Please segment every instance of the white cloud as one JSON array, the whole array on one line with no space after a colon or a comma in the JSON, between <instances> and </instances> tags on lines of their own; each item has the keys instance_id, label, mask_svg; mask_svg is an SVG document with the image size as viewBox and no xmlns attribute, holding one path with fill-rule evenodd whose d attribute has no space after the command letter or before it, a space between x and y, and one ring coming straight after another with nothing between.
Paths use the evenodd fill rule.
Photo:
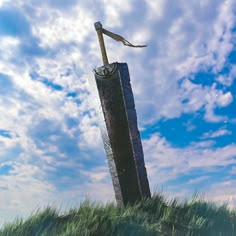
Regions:
<instances>
[{"instance_id":1,"label":"white cloud","mask_svg":"<svg viewBox=\"0 0 236 236\"><path fill-rule=\"evenodd\" d=\"M108 170L108 166L104 166L100 167L96 167L88 171L84 170L80 173L88 178L88 182L90 182L90 181L95 183L99 182L103 182L103 180L105 180L110 179L110 175Z\"/></svg>"},{"instance_id":2,"label":"white cloud","mask_svg":"<svg viewBox=\"0 0 236 236\"><path fill-rule=\"evenodd\" d=\"M1 47L0 48L0 55L1 60L8 60L12 58L13 58L14 54L13 52L16 51L19 44L20 43L18 39L14 37L7 36L3 37L5 36L1 37L0 42ZM1 72L1 68L0 70Z\"/></svg>"},{"instance_id":3,"label":"white cloud","mask_svg":"<svg viewBox=\"0 0 236 236\"><path fill-rule=\"evenodd\" d=\"M233 132L226 129L220 129L216 131L211 131L207 132L202 135L202 138L206 139L207 138L214 138L227 135L231 135L232 133Z\"/></svg>"},{"instance_id":4,"label":"white cloud","mask_svg":"<svg viewBox=\"0 0 236 236\"><path fill-rule=\"evenodd\" d=\"M150 181L153 186L158 185L156 186L164 185L169 180L173 180L182 175L191 174L191 171L194 170L199 169L206 172L209 170L213 171L212 168L223 166L231 165L235 164L236 145L233 144L218 148L214 148L208 145L198 145L198 143L194 143L189 146L185 148L175 148L170 145L166 139L158 134L153 134L148 140L144 140L143 145L147 170Z\"/></svg>"},{"instance_id":5,"label":"white cloud","mask_svg":"<svg viewBox=\"0 0 236 236\"><path fill-rule=\"evenodd\" d=\"M122 14L130 12L133 7L133 0L122 0L118 2L119 1L113 0L105 0L101 3L100 1L100 4L103 4L105 17L105 25L111 27L117 27L121 26L122 20Z\"/></svg>"},{"instance_id":6,"label":"white cloud","mask_svg":"<svg viewBox=\"0 0 236 236\"><path fill-rule=\"evenodd\" d=\"M147 43L149 47L141 50L138 56L130 49L128 57L125 55L129 65L131 77L131 81L136 98L136 102L140 123L144 124L153 123L162 117L169 118L179 117L182 113L188 113L197 111L202 108L206 111L205 119L210 122L220 122L228 119L224 116L219 116L214 113L215 108L229 105L232 100L230 93L225 93L219 89L216 89L216 85L203 86L187 79L200 70L204 71L213 66L215 73L221 70L232 47L232 34L233 20L234 16L232 11L233 1L217 1L201 2L193 1L182 4L165 1L165 6L161 8L166 17L160 20L153 21L151 25L149 21L143 23L142 28L144 28L143 35L145 35L145 31L151 32L151 37ZM146 58L147 52L152 53L153 56L143 62L141 58ZM187 103L181 104L187 98ZM157 1L156 6L161 3ZM151 93L153 99L149 98ZM150 110L153 115L150 117ZM215 58L215 54L220 55ZM181 85L178 84L182 81Z\"/></svg>"},{"instance_id":7,"label":"white cloud","mask_svg":"<svg viewBox=\"0 0 236 236\"><path fill-rule=\"evenodd\" d=\"M163 17L164 13L164 9L163 9L165 5L165 1L163 0L147 0L145 1L148 7L148 19L151 20L155 20Z\"/></svg>"},{"instance_id":8,"label":"white cloud","mask_svg":"<svg viewBox=\"0 0 236 236\"><path fill-rule=\"evenodd\" d=\"M217 81L224 85L229 86L231 86L233 82L233 77L226 75L228 76L225 76L221 75L217 77Z\"/></svg>"},{"instance_id":9,"label":"white cloud","mask_svg":"<svg viewBox=\"0 0 236 236\"><path fill-rule=\"evenodd\" d=\"M4 216L4 220L1 216L0 226L7 220L12 220L12 217L18 215L30 215L31 211L38 206L46 206L50 199L55 198L53 185L43 181L39 177L42 173L39 167L30 165L24 165L16 163L11 166L15 169L11 171L10 175L5 176L1 176L0 182L0 186L5 188L1 190L0 194L1 200L1 211Z\"/></svg>"},{"instance_id":10,"label":"white cloud","mask_svg":"<svg viewBox=\"0 0 236 236\"><path fill-rule=\"evenodd\" d=\"M202 7L198 10L194 7L189 9L185 12L190 12L187 17L192 17L189 22L194 22L194 26L199 30L193 32L197 34L193 41L190 45L191 46L189 51L192 55L192 57L189 53L189 56L182 65L182 72L185 73L190 70L194 71L199 69L199 67L213 66L214 71L216 72L221 70L226 60L227 55L231 51L232 47L232 32L231 30L234 24L234 15L233 11L234 5L234 1L230 0L224 1L209 1L206 6ZM195 1L188 4L195 3ZM179 70L181 67L178 66Z\"/></svg>"},{"instance_id":11,"label":"white cloud","mask_svg":"<svg viewBox=\"0 0 236 236\"><path fill-rule=\"evenodd\" d=\"M215 141L211 140L203 140L205 141L201 141L193 142L192 141L191 146L197 149L204 148L211 148L213 145L214 147Z\"/></svg>"},{"instance_id":12,"label":"white cloud","mask_svg":"<svg viewBox=\"0 0 236 236\"><path fill-rule=\"evenodd\" d=\"M234 175L236 175L236 166L233 166L231 170L231 174Z\"/></svg>"},{"instance_id":13,"label":"white cloud","mask_svg":"<svg viewBox=\"0 0 236 236\"><path fill-rule=\"evenodd\" d=\"M0 7L7 3L8 2L10 2L10 0L0 0Z\"/></svg>"},{"instance_id":14,"label":"white cloud","mask_svg":"<svg viewBox=\"0 0 236 236\"><path fill-rule=\"evenodd\" d=\"M202 177L195 178L188 181L187 184L191 185L196 184L197 184L208 179L210 177L208 176L200 176Z\"/></svg>"},{"instance_id":15,"label":"white cloud","mask_svg":"<svg viewBox=\"0 0 236 236\"><path fill-rule=\"evenodd\" d=\"M80 147L86 149L91 148L95 148L98 150L102 148L103 148L102 140L101 138L101 134L99 128L95 123L96 120L94 116L93 118L86 115L82 118L81 122L80 127L82 141L79 143Z\"/></svg>"},{"instance_id":16,"label":"white cloud","mask_svg":"<svg viewBox=\"0 0 236 236\"><path fill-rule=\"evenodd\" d=\"M233 100L233 96L232 96L231 92L226 92L228 93L222 94L222 95L218 97L218 101L217 102L220 107L225 107L229 105Z\"/></svg>"},{"instance_id":17,"label":"white cloud","mask_svg":"<svg viewBox=\"0 0 236 236\"><path fill-rule=\"evenodd\" d=\"M218 122L227 120L227 117L223 116L217 115L214 113L214 109L218 106L219 107L223 107L229 105L232 101L232 96L230 92L228 92L225 94L223 94L223 91L215 89L216 84L213 84L213 85L206 95L205 94L206 99L206 103L205 107L206 109L205 118L207 121L214 122Z\"/></svg>"},{"instance_id":18,"label":"white cloud","mask_svg":"<svg viewBox=\"0 0 236 236\"><path fill-rule=\"evenodd\" d=\"M0 227L7 221L11 221L17 217L28 217L32 212L38 208L43 209L48 205L56 207L62 211L66 210L71 207L78 207L79 203L86 198L102 202L114 201L114 195L110 176L108 176L108 168L102 167L93 169L94 172L81 171L89 178L85 183L78 183L78 188L73 187L73 189L68 188L64 190L57 190L54 185L45 180L41 180L45 174L38 166L32 165L16 163L12 165L14 168L10 175L5 176L1 176L0 183L1 193L0 191L1 203L0 209L5 218L0 220ZM92 182L89 182L91 177Z\"/></svg>"},{"instance_id":19,"label":"white cloud","mask_svg":"<svg viewBox=\"0 0 236 236\"><path fill-rule=\"evenodd\" d=\"M209 201L213 201L219 203L217 204L222 204L227 203L228 205L231 209L235 209L236 203L236 194L235 187L236 181L234 180L227 180L223 181L216 183L209 187L208 191L205 196Z\"/></svg>"},{"instance_id":20,"label":"white cloud","mask_svg":"<svg viewBox=\"0 0 236 236\"><path fill-rule=\"evenodd\" d=\"M85 39L88 35L92 33L93 27L94 17L91 13L80 7L76 8L75 6L74 11L69 14L60 14L58 11L47 8L45 10L44 8L40 9L42 12L46 10L47 12L46 18L44 21L40 21L40 25L35 22L33 29L34 34L41 38L42 46L47 46L54 47L58 45L56 44L63 43L70 43L74 42L79 43L83 43Z\"/></svg>"}]
</instances>

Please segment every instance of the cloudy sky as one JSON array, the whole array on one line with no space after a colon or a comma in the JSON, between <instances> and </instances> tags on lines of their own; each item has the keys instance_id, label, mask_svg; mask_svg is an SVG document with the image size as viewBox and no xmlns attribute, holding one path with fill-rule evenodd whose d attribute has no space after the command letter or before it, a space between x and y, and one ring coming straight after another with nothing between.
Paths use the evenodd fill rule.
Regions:
<instances>
[{"instance_id":1,"label":"cloudy sky","mask_svg":"<svg viewBox=\"0 0 236 236\"><path fill-rule=\"evenodd\" d=\"M104 36L110 62L128 62L143 145L148 176L152 191L160 189L169 194L183 198L192 196L195 190L211 200L219 202L228 201L230 206L236 206L236 96L236 2L232 0L119 0L66 0L0 0L0 225L19 216L27 216L36 208L51 205L67 208L78 205L86 196L93 200L103 201L114 200L114 194L93 103L88 79L93 76L92 70L102 64L94 22L101 21L106 29L122 35L134 44L148 44L148 48L138 49L126 47Z\"/></svg>"}]
</instances>

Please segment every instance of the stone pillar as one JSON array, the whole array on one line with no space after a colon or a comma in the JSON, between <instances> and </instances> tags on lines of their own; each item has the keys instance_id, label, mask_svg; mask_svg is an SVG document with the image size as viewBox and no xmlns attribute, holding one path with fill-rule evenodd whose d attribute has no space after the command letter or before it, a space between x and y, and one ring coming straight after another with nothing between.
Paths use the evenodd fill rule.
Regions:
<instances>
[{"instance_id":1,"label":"stone pillar","mask_svg":"<svg viewBox=\"0 0 236 236\"><path fill-rule=\"evenodd\" d=\"M151 195L144 160L142 145L139 131L137 125L137 118L132 90L130 83L128 67L126 63L111 63L98 68L94 70L95 80L89 82L93 85L93 90L97 90L96 107L99 120L99 124L105 149L116 198L118 205L124 206L128 203L133 203L143 197L150 197Z\"/></svg>"}]
</instances>

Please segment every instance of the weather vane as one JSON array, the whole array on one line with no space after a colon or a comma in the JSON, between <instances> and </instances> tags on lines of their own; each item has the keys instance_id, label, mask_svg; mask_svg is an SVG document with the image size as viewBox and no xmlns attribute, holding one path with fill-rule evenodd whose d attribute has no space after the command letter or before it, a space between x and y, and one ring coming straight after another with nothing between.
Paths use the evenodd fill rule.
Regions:
<instances>
[{"instance_id":1,"label":"weather vane","mask_svg":"<svg viewBox=\"0 0 236 236\"><path fill-rule=\"evenodd\" d=\"M97 32L100 47L103 61L103 64L106 65L109 63L108 60L105 45L103 37L103 33L104 34L108 36L117 41L118 41L122 42L125 46L134 47L147 47L147 45L134 45L132 44L123 37L117 34L111 32L103 28L101 22L99 21L97 22L95 22L94 25Z\"/></svg>"}]
</instances>

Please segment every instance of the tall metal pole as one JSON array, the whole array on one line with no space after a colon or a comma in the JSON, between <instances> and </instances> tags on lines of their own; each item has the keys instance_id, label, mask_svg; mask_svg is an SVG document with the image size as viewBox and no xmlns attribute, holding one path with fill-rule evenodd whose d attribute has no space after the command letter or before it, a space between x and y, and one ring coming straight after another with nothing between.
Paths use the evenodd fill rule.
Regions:
<instances>
[{"instance_id":1,"label":"tall metal pole","mask_svg":"<svg viewBox=\"0 0 236 236\"><path fill-rule=\"evenodd\" d=\"M93 91L97 91L97 96L95 96L97 113L99 118L99 123L110 172L112 179L115 195L118 205L123 206L129 203L133 203L142 198L151 196L144 160L142 145L140 135L137 124L137 117L132 90L130 82L128 67L126 63L114 63L108 64L107 56L103 39L101 35L102 31L100 22L96 22L95 27L99 36L99 40L104 66L99 67L94 70L95 81L92 78L90 82L93 87Z\"/></svg>"},{"instance_id":2,"label":"tall metal pole","mask_svg":"<svg viewBox=\"0 0 236 236\"><path fill-rule=\"evenodd\" d=\"M103 37L102 28L103 30L102 25L100 22L97 22L93 25L95 25L95 29L96 29L99 42L101 52L103 63L103 65L105 65L109 64L106 51L105 45Z\"/></svg>"}]
</instances>

